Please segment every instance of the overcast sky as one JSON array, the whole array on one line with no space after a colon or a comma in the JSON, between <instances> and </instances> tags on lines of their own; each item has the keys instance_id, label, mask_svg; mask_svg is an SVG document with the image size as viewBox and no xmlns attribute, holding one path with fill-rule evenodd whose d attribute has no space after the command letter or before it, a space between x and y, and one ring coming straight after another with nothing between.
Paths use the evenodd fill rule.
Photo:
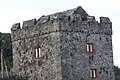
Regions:
<instances>
[{"instance_id":1,"label":"overcast sky","mask_svg":"<svg viewBox=\"0 0 120 80\"><path fill-rule=\"evenodd\" d=\"M28 20L30 19L37 18L37 20L40 16L45 15L52 14L58 12L64 11L69 9L76 8L78 6L82 6L87 13L92 16L95 16L98 21L100 16L109 17L112 22L113 26L113 50L114 60L114 64L120 67L120 34L120 22L119 24L120 18L120 0L0 0L0 32L4 32L6 33L10 32L11 26L15 23L21 23L22 25L22 21Z\"/></svg>"}]
</instances>

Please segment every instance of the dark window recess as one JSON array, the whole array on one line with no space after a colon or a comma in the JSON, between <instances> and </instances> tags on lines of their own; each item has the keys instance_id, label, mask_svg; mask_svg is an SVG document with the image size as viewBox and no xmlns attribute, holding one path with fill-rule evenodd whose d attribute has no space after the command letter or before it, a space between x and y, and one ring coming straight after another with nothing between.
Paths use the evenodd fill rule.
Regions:
<instances>
[{"instance_id":1,"label":"dark window recess","mask_svg":"<svg viewBox=\"0 0 120 80\"><path fill-rule=\"evenodd\" d=\"M94 48L93 43L87 43L87 44L86 48L87 52L93 53L94 52Z\"/></svg>"},{"instance_id":2,"label":"dark window recess","mask_svg":"<svg viewBox=\"0 0 120 80\"><path fill-rule=\"evenodd\" d=\"M32 50L33 58L37 58L42 57L41 50L40 48L36 48Z\"/></svg>"},{"instance_id":3,"label":"dark window recess","mask_svg":"<svg viewBox=\"0 0 120 80\"><path fill-rule=\"evenodd\" d=\"M97 78L97 69L90 69L90 77L93 78Z\"/></svg>"},{"instance_id":4,"label":"dark window recess","mask_svg":"<svg viewBox=\"0 0 120 80\"><path fill-rule=\"evenodd\" d=\"M70 53L71 58L73 55L73 53Z\"/></svg>"},{"instance_id":5,"label":"dark window recess","mask_svg":"<svg viewBox=\"0 0 120 80\"><path fill-rule=\"evenodd\" d=\"M68 18L69 22L71 19L71 17L69 15Z\"/></svg>"},{"instance_id":6,"label":"dark window recess","mask_svg":"<svg viewBox=\"0 0 120 80\"><path fill-rule=\"evenodd\" d=\"M101 40L102 40L101 36L100 39Z\"/></svg>"},{"instance_id":7,"label":"dark window recess","mask_svg":"<svg viewBox=\"0 0 120 80\"><path fill-rule=\"evenodd\" d=\"M73 65L71 65L71 68L73 68Z\"/></svg>"}]
</instances>

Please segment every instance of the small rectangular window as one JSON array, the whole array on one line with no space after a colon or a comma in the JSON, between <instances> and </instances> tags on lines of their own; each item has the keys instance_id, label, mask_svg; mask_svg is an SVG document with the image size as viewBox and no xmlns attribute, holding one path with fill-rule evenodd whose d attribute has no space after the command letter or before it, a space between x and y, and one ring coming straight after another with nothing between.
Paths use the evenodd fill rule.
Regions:
<instances>
[{"instance_id":1,"label":"small rectangular window","mask_svg":"<svg viewBox=\"0 0 120 80\"><path fill-rule=\"evenodd\" d=\"M93 46L94 45L90 44L90 52L93 52Z\"/></svg>"},{"instance_id":2,"label":"small rectangular window","mask_svg":"<svg viewBox=\"0 0 120 80\"><path fill-rule=\"evenodd\" d=\"M41 54L41 49L39 48L38 47L39 51L39 57L43 56Z\"/></svg>"},{"instance_id":3,"label":"small rectangular window","mask_svg":"<svg viewBox=\"0 0 120 80\"><path fill-rule=\"evenodd\" d=\"M36 48L35 51L36 59L38 56L38 50Z\"/></svg>"},{"instance_id":4,"label":"small rectangular window","mask_svg":"<svg viewBox=\"0 0 120 80\"><path fill-rule=\"evenodd\" d=\"M92 74L92 70L90 70L90 77L94 76Z\"/></svg>"},{"instance_id":5,"label":"small rectangular window","mask_svg":"<svg viewBox=\"0 0 120 80\"><path fill-rule=\"evenodd\" d=\"M93 52L94 50L93 51L94 47L93 49L93 43L87 43L87 47L85 48L87 48L87 52Z\"/></svg>"},{"instance_id":6,"label":"small rectangular window","mask_svg":"<svg viewBox=\"0 0 120 80\"><path fill-rule=\"evenodd\" d=\"M97 76L97 69L90 69L90 77L92 78L96 78Z\"/></svg>"},{"instance_id":7,"label":"small rectangular window","mask_svg":"<svg viewBox=\"0 0 120 80\"><path fill-rule=\"evenodd\" d=\"M87 52L91 51L89 49L89 44L87 44Z\"/></svg>"},{"instance_id":8,"label":"small rectangular window","mask_svg":"<svg viewBox=\"0 0 120 80\"><path fill-rule=\"evenodd\" d=\"M38 58L42 56L41 53L41 49L39 48L33 49L33 50L32 54L33 52L33 57L36 58Z\"/></svg>"}]
</instances>

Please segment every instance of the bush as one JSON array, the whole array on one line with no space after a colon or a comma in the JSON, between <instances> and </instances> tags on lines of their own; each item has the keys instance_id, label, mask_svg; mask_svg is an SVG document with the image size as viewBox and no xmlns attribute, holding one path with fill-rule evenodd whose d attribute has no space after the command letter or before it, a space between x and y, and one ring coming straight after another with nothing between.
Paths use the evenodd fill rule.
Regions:
<instances>
[{"instance_id":1,"label":"bush","mask_svg":"<svg viewBox=\"0 0 120 80\"><path fill-rule=\"evenodd\" d=\"M116 75L115 78L115 80L120 80L120 75Z\"/></svg>"}]
</instances>

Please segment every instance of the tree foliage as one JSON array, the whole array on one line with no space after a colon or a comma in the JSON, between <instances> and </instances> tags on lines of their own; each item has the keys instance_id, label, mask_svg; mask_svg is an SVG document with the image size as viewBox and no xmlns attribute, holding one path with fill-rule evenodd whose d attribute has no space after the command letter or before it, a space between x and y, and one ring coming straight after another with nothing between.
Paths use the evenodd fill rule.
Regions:
<instances>
[{"instance_id":1,"label":"tree foliage","mask_svg":"<svg viewBox=\"0 0 120 80\"><path fill-rule=\"evenodd\" d=\"M12 48L11 35L10 33L0 33L0 52L2 48L3 50L3 57L6 62L6 63L8 67L8 69L9 71L12 66L12 60L13 62L12 57Z\"/></svg>"},{"instance_id":2,"label":"tree foliage","mask_svg":"<svg viewBox=\"0 0 120 80\"><path fill-rule=\"evenodd\" d=\"M115 76L115 80L120 80L120 68L119 68L116 66L114 66Z\"/></svg>"}]
</instances>

